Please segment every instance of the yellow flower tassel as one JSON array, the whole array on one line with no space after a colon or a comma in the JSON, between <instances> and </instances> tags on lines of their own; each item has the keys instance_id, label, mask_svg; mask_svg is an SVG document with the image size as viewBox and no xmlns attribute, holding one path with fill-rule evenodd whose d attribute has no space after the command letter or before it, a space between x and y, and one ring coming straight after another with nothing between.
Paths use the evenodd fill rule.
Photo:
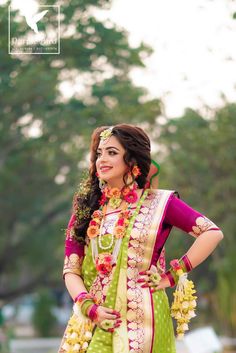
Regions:
<instances>
[{"instance_id":1,"label":"yellow flower tassel","mask_svg":"<svg viewBox=\"0 0 236 353\"><path fill-rule=\"evenodd\" d=\"M91 340L92 336L92 332L95 325L90 319L84 316L81 312L79 305L75 303L73 308L74 312L70 319L69 319L68 323L59 352L62 353L85 353L89 345L89 341Z\"/></svg>"},{"instance_id":2,"label":"yellow flower tassel","mask_svg":"<svg viewBox=\"0 0 236 353\"><path fill-rule=\"evenodd\" d=\"M194 283L187 278L187 273L184 272L179 264L178 260L172 260L171 264L178 277L178 283L175 290L174 294L174 300L171 306L171 316L176 319L177 323L177 338L181 340L184 336L185 331L189 330L188 324L191 318L195 317L196 302L197 296L193 295L197 292L194 287Z\"/></svg>"}]
</instances>

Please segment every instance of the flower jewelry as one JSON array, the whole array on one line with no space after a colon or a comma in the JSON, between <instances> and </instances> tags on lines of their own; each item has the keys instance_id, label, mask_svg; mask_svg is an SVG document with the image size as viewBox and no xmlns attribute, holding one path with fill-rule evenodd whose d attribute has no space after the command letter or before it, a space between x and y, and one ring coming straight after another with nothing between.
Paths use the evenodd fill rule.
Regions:
<instances>
[{"instance_id":1,"label":"flower jewelry","mask_svg":"<svg viewBox=\"0 0 236 353\"><path fill-rule=\"evenodd\" d=\"M103 130L100 134L100 139L103 141L107 140L108 138L112 136L112 131L113 127L110 127L110 128Z\"/></svg>"},{"instance_id":2,"label":"flower jewelry","mask_svg":"<svg viewBox=\"0 0 236 353\"><path fill-rule=\"evenodd\" d=\"M187 273L184 273L178 260L172 260L170 264L176 273L179 278L178 283L176 289L174 293L174 301L171 307L171 316L177 320L177 338L182 339L184 336L185 331L189 329L188 326L190 319L196 316L195 312L197 296L193 295L197 292L195 291L193 282L187 279Z\"/></svg>"},{"instance_id":3,"label":"flower jewelry","mask_svg":"<svg viewBox=\"0 0 236 353\"><path fill-rule=\"evenodd\" d=\"M111 272L112 268L114 264L113 263L113 258L111 254L109 253L100 253L96 259L96 268L99 273L106 275Z\"/></svg>"},{"instance_id":4,"label":"flower jewelry","mask_svg":"<svg viewBox=\"0 0 236 353\"><path fill-rule=\"evenodd\" d=\"M88 318L84 316L81 312L79 305L74 304L73 310L74 312L69 321L64 335L62 344L61 348L63 352L70 353L72 352L85 353L89 345L89 342L92 338L92 332L95 326L95 324Z\"/></svg>"},{"instance_id":5,"label":"flower jewelry","mask_svg":"<svg viewBox=\"0 0 236 353\"><path fill-rule=\"evenodd\" d=\"M116 261L118 255L122 240L125 235L127 227L129 224L129 220L131 216L131 212L129 208L131 204L137 201L138 197L136 190L137 187L135 183L132 190L130 187L126 187L121 190L114 188L110 189L107 187L105 188L100 201L100 208L93 212L87 231L88 238L91 240L92 250L93 257L97 271L102 275L106 275L110 273ZM110 234L111 238L109 244L103 245L102 240L103 236L100 234L103 228L104 220L108 204L116 208L120 206L124 199L125 202L120 212L119 212L117 220L114 226L114 230L112 234ZM100 249L107 251L102 254L98 254L98 244ZM116 241L114 247L112 254L106 252L113 247L114 241ZM97 240L97 236L98 238L98 243Z\"/></svg>"},{"instance_id":6,"label":"flower jewelry","mask_svg":"<svg viewBox=\"0 0 236 353\"><path fill-rule=\"evenodd\" d=\"M132 173L136 179L140 174L141 176L141 173L140 169L137 165L134 165L133 169L132 167Z\"/></svg>"}]
</instances>

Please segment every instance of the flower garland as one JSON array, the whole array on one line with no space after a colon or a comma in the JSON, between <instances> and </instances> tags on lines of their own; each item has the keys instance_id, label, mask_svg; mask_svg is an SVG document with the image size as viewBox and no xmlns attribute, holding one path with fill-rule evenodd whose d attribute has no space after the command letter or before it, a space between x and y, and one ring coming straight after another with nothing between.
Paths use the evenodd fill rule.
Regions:
<instances>
[{"instance_id":1,"label":"flower garland","mask_svg":"<svg viewBox=\"0 0 236 353\"><path fill-rule=\"evenodd\" d=\"M197 296L193 295L197 292L195 291L193 282L187 279L187 273L184 273L178 260L171 260L171 265L173 269L176 273L179 278L178 283L176 289L174 293L174 300L171 306L171 316L177 320L177 338L181 340L184 336L185 331L189 330L188 324L191 318L196 316L195 312Z\"/></svg>"},{"instance_id":2,"label":"flower garland","mask_svg":"<svg viewBox=\"0 0 236 353\"><path fill-rule=\"evenodd\" d=\"M61 348L63 352L70 353L78 352L79 353L84 353L88 349L89 343L92 338L92 332L95 326L95 324L90 319L85 317L81 312L79 305L76 302L73 307L74 312L68 322Z\"/></svg>"},{"instance_id":3,"label":"flower garland","mask_svg":"<svg viewBox=\"0 0 236 353\"><path fill-rule=\"evenodd\" d=\"M121 243L121 241L125 235L129 222L131 215L130 206L138 200L137 189L137 184L133 182L132 187L126 186L120 190L117 188L113 188L111 189L107 187L104 188L100 202L100 208L94 211L88 227L87 232L88 237L92 242L92 247L95 248L95 265L98 272L103 275L110 273L114 265L115 265ZM102 240L101 232L103 227L104 219L107 209L108 203L112 208L116 209L121 206L122 201L126 201L123 206L118 215L117 220L114 226L113 234L111 234L111 240L110 244L106 246L102 245ZM98 254L97 243L96 238L98 238L98 243L100 248L106 252ZM115 238L116 242L112 254L106 250L112 249L114 239ZM136 174L140 172L137 166Z\"/></svg>"}]
</instances>

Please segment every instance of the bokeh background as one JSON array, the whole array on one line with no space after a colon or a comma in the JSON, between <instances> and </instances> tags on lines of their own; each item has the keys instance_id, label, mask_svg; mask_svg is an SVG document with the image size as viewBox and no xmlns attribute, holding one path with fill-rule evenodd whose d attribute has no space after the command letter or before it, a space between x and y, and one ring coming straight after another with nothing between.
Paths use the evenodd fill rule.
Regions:
<instances>
[{"instance_id":1,"label":"bokeh background","mask_svg":"<svg viewBox=\"0 0 236 353\"><path fill-rule=\"evenodd\" d=\"M236 258L235 254L236 202L236 97L235 2L226 0L210 1L185 1L101 0L41 1L40 4L59 4L61 9L60 23L61 31L61 53L57 55L8 55L8 8L10 4L15 6L14 16L22 38L32 30L25 27L24 18L17 17L22 2L8 2L1 0L0 5L0 194L0 346L2 352L13 352L10 343L18 338L60 337L70 314L71 302L65 290L61 274L63 261L64 232L70 215L73 195L83 174L89 167L89 146L91 133L98 125L112 125L123 122L136 124L145 129L152 141L152 156L161 166L158 187L178 190L182 199L214 221L223 231L225 238L213 255L190 274L196 283L198 293L198 315L191 324L191 329L210 325L219 337L236 338ZM175 229L169 238L166 249L168 261L183 254L193 241L190 237ZM38 24L40 30L45 30L47 24L46 19ZM233 345L232 339L224 351ZM23 5L30 8L30 0ZM35 347L32 352L38 352Z\"/></svg>"}]
</instances>

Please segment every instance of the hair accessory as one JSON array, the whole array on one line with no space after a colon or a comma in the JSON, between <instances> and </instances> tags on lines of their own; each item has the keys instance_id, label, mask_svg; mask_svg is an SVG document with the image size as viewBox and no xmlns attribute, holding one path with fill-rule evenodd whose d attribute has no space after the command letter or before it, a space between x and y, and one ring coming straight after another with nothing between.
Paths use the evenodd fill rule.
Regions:
<instances>
[{"instance_id":1,"label":"hair accessory","mask_svg":"<svg viewBox=\"0 0 236 353\"><path fill-rule=\"evenodd\" d=\"M137 166L139 165L134 165L132 169L131 173L134 175L135 179L140 175L141 175L141 172L139 167Z\"/></svg>"},{"instance_id":2,"label":"hair accessory","mask_svg":"<svg viewBox=\"0 0 236 353\"><path fill-rule=\"evenodd\" d=\"M100 139L103 141L107 140L108 138L112 136L112 133L113 127L114 126L110 127L107 129L103 130L100 134Z\"/></svg>"}]
</instances>

